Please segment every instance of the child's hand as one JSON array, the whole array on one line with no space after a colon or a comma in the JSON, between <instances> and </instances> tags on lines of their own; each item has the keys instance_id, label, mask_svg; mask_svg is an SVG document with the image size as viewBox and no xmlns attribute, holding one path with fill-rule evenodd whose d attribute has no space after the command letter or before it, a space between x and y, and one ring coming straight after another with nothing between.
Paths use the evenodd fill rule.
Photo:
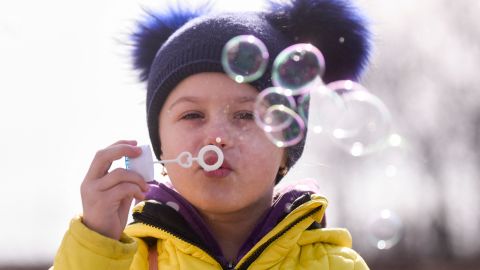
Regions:
<instances>
[{"instance_id":1,"label":"child's hand","mask_svg":"<svg viewBox=\"0 0 480 270\"><path fill-rule=\"evenodd\" d=\"M130 207L133 199L144 200L144 192L148 191L148 185L138 173L119 168L109 172L112 162L125 156L135 158L141 154L141 148L136 146L136 141L119 141L114 144L104 149L97 152L93 160L81 186L81 193L83 209L83 223L91 229L101 234L111 238L119 240L127 222Z\"/></svg>"}]
</instances>

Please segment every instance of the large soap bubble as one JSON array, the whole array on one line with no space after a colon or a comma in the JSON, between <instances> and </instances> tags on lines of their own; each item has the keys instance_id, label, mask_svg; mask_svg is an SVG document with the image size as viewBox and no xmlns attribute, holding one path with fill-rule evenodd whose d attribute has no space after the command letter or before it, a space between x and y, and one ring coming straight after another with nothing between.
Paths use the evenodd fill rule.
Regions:
<instances>
[{"instance_id":1,"label":"large soap bubble","mask_svg":"<svg viewBox=\"0 0 480 270\"><path fill-rule=\"evenodd\" d=\"M331 134L337 125L338 116L342 114L345 109L342 98L336 92L331 90L321 83L311 89L308 93L300 97L298 101L297 109L299 113L308 123L308 128L311 134Z\"/></svg>"},{"instance_id":2,"label":"large soap bubble","mask_svg":"<svg viewBox=\"0 0 480 270\"><path fill-rule=\"evenodd\" d=\"M239 83L244 83L251 82L261 77L264 73L268 64L269 54L267 49L263 42L257 38L251 35L241 35L233 38L226 43L222 52L222 64L225 71L232 79Z\"/></svg>"},{"instance_id":3,"label":"large soap bubble","mask_svg":"<svg viewBox=\"0 0 480 270\"><path fill-rule=\"evenodd\" d=\"M382 101L377 97L369 92L359 84L348 80L343 81L338 81L328 84L327 87L336 92L341 96L343 104L345 108L337 117L336 125L332 132L333 139L341 147L354 156L360 156L372 153L383 149L390 134L391 129L391 119L389 111Z\"/></svg>"},{"instance_id":4,"label":"large soap bubble","mask_svg":"<svg viewBox=\"0 0 480 270\"><path fill-rule=\"evenodd\" d=\"M292 91L294 95L304 94L312 84L317 84L321 79L325 70L325 63L323 55L315 46L305 43L300 43L291 46L283 50L276 58L273 65L272 76L273 85L289 89Z\"/></svg>"},{"instance_id":5,"label":"large soap bubble","mask_svg":"<svg viewBox=\"0 0 480 270\"><path fill-rule=\"evenodd\" d=\"M282 129L277 130L273 130L269 132L265 132L268 139L278 147L286 147L291 146L297 144L302 141L305 135L305 124L301 116L300 116L293 110L283 105L274 105L269 107L266 113L266 117L269 118L269 115L273 115L282 119L288 119L288 124Z\"/></svg>"},{"instance_id":6,"label":"large soap bubble","mask_svg":"<svg viewBox=\"0 0 480 270\"><path fill-rule=\"evenodd\" d=\"M255 120L258 126L259 126L266 132L272 132L284 130L286 128L294 121L291 115L283 110L272 109L272 106L278 105L279 106L283 106L294 111L296 107L296 104L294 99L289 91L279 87L271 87L264 90L257 96L254 107Z\"/></svg>"},{"instance_id":7,"label":"large soap bubble","mask_svg":"<svg viewBox=\"0 0 480 270\"><path fill-rule=\"evenodd\" d=\"M373 217L369 225L368 238L371 244L376 248L382 250L389 249L396 245L400 240L403 234L403 224L399 216L392 211L388 209L383 209L377 216Z\"/></svg>"}]
</instances>

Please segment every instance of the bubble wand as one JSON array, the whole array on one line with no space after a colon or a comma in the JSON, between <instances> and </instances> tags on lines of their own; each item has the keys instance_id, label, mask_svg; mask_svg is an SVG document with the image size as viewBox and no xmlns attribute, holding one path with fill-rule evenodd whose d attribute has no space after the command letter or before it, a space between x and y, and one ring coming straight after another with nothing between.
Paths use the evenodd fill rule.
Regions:
<instances>
[{"instance_id":1,"label":"bubble wand","mask_svg":"<svg viewBox=\"0 0 480 270\"><path fill-rule=\"evenodd\" d=\"M154 169L153 164L159 164L176 163L184 168L188 168L192 166L194 161L198 162L199 165L206 171L212 171L218 169L222 165L224 160L224 156L222 150L218 147L214 145L207 145L201 148L199 152L197 157L193 157L191 153L187 151L180 153L175 159L165 160L153 161L151 149L149 145L138 146L142 149L142 153L138 158L133 158L125 157L125 165L127 170L131 170L137 172L143 177L145 181L150 181L154 179ZM214 152L217 156L217 160L214 164L210 165L205 162L205 154L210 151Z\"/></svg>"}]
</instances>

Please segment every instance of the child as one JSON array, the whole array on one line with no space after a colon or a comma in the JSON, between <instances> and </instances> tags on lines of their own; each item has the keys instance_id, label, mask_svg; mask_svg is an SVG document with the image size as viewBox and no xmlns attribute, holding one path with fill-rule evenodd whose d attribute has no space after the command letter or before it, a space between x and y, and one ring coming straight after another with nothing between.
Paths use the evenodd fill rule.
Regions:
<instances>
[{"instance_id":1,"label":"child","mask_svg":"<svg viewBox=\"0 0 480 270\"><path fill-rule=\"evenodd\" d=\"M296 43L313 43L325 56L326 70L323 79L326 83L341 79L358 79L367 60L369 49L369 33L359 12L347 0L295 0L285 3L271 3L271 9L265 12L227 13L210 13L206 10L188 11L177 8L162 14L152 14L139 24L138 30L133 34L135 65L141 72L141 78L147 81L147 118L151 143L157 159L173 159L184 150L196 154L204 145L215 145L221 148L226 160L218 170L207 172L196 164L186 169L176 164L165 165L171 183L145 182L139 174L122 169L109 170L111 162L124 156L135 158L142 153L135 141L120 141L102 150L98 151L81 186L83 216L73 219L55 258L54 269L325 269L368 269L362 258L351 249L351 239L348 231L341 229L325 229L324 214L328 201L311 190L288 188L280 192L274 192L274 187L299 158L303 150L304 141L286 148L280 148L271 143L254 121L253 106L259 91L271 86L272 59L283 49ZM265 75L250 83L239 84L224 74L221 62L221 51L226 42L239 35L252 35L264 42L270 54L270 61ZM140 202L133 208L133 224L126 225L130 205L134 198ZM216 162L216 156L206 156L206 162Z\"/></svg>"}]
</instances>

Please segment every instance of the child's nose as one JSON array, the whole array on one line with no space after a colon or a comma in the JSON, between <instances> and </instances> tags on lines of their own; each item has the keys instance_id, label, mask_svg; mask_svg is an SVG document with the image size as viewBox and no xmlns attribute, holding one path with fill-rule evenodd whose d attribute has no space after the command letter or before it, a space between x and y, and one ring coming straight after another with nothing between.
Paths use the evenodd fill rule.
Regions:
<instances>
[{"instance_id":1,"label":"child's nose","mask_svg":"<svg viewBox=\"0 0 480 270\"><path fill-rule=\"evenodd\" d=\"M230 128L229 129L228 124L224 123L216 123L211 125L205 130L206 134L206 138L205 145L215 145L223 149L231 145L232 141L232 136Z\"/></svg>"}]
</instances>

